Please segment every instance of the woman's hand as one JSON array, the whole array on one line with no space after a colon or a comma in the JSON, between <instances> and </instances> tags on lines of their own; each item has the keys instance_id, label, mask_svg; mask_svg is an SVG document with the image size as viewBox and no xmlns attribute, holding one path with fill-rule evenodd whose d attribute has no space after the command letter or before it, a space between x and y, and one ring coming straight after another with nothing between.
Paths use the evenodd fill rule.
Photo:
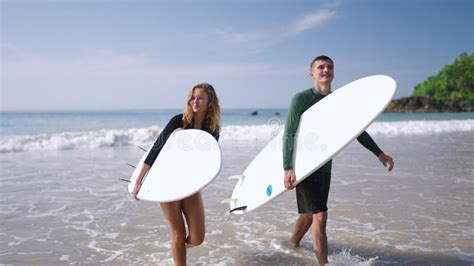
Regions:
<instances>
[{"instance_id":1,"label":"woman's hand","mask_svg":"<svg viewBox=\"0 0 474 266\"><path fill-rule=\"evenodd\" d=\"M133 196L135 200L139 200L137 196L141 188L141 183L138 183L138 181L135 185L134 190L132 192L132 196Z\"/></svg>"},{"instance_id":2,"label":"woman's hand","mask_svg":"<svg viewBox=\"0 0 474 266\"><path fill-rule=\"evenodd\" d=\"M143 181L144 176L147 174L151 167L151 166L148 165L144 163L138 176L136 180L135 186L131 194L137 200L139 200L137 196L141 188Z\"/></svg>"},{"instance_id":3,"label":"woman's hand","mask_svg":"<svg viewBox=\"0 0 474 266\"><path fill-rule=\"evenodd\" d=\"M173 132L173 133L177 132L181 130L183 130L183 128L176 128Z\"/></svg>"}]
</instances>

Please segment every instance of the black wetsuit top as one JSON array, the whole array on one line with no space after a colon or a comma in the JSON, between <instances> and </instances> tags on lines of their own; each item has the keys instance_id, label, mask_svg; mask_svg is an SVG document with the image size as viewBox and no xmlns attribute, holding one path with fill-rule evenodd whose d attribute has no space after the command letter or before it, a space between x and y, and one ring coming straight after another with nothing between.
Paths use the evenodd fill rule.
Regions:
<instances>
[{"instance_id":1,"label":"black wetsuit top","mask_svg":"<svg viewBox=\"0 0 474 266\"><path fill-rule=\"evenodd\" d=\"M188 129L192 129L194 123L185 127L183 125L183 114L178 114L171 119L159 135L148 155L144 162L146 165L152 166L158 155L171 134L173 133L175 129L179 128ZM204 121L201 129L213 135L216 140L220 139L219 138L219 132L210 132L210 130L206 128L207 121Z\"/></svg>"},{"instance_id":2,"label":"black wetsuit top","mask_svg":"<svg viewBox=\"0 0 474 266\"><path fill-rule=\"evenodd\" d=\"M290 104L285 125L283 147L283 168L286 170L293 168L293 158L294 142L296 135L296 133L300 120L302 114L313 105L325 97L325 96L318 93L314 88L311 88L298 93L294 96ZM373 153L377 157L384 152L377 146L377 144L365 130L356 138L362 145ZM317 171L331 172L332 160L330 160Z\"/></svg>"}]
</instances>

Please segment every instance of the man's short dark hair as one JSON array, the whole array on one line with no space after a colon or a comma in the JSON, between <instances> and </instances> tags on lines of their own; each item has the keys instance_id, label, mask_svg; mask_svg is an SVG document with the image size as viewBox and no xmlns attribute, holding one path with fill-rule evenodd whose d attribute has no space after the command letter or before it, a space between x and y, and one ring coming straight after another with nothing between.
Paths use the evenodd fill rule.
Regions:
<instances>
[{"instance_id":1,"label":"man's short dark hair","mask_svg":"<svg viewBox=\"0 0 474 266\"><path fill-rule=\"evenodd\" d=\"M333 60L329 57L325 55L321 55L319 56L318 56L314 59L313 60L310 65L310 69L312 69L314 62L319 61L317 60L326 61L332 62L331 63L334 67L334 63Z\"/></svg>"}]
</instances>

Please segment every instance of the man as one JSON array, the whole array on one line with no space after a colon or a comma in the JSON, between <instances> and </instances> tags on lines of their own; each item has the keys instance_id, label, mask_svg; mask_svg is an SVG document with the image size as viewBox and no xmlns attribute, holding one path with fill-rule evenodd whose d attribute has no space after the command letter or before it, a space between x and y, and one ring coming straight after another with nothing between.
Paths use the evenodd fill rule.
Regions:
<instances>
[{"instance_id":1,"label":"man","mask_svg":"<svg viewBox=\"0 0 474 266\"><path fill-rule=\"evenodd\" d=\"M331 160L296 186L297 201L299 216L292 236L290 240L291 244L298 248L301 239L312 225L313 250L320 265L328 264L328 248L326 230L327 216L327 203L330 185L332 160ZM283 151L284 171L284 184L287 189L291 189L295 188L295 174L293 168L293 150L295 134L298 127L301 115L305 111L324 97L331 93L331 85L334 75L334 62L328 57L323 55L315 58L310 65L311 70L310 75L314 81L314 87L296 94L291 101L285 126ZM383 153L367 132L363 132L357 139L363 146L375 154L383 165L388 167L389 172L393 169L394 163L391 157Z\"/></svg>"}]
</instances>

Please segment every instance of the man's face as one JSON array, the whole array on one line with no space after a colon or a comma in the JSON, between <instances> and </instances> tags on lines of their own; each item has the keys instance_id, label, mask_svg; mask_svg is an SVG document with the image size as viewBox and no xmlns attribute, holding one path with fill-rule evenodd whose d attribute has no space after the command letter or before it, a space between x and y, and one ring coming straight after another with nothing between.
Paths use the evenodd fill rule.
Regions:
<instances>
[{"instance_id":1,"label":"man's face","mask_svg":"<svg viewBox=\"0 0 474 266\"><path fill-rule=\"evenodd\" d=\"M318 60L314 62L311 70L310 75L317 83L329 84L332 82L334 75L334 69L333 64L329 61L322 60Z\"/></svg>"}]
</instances>

